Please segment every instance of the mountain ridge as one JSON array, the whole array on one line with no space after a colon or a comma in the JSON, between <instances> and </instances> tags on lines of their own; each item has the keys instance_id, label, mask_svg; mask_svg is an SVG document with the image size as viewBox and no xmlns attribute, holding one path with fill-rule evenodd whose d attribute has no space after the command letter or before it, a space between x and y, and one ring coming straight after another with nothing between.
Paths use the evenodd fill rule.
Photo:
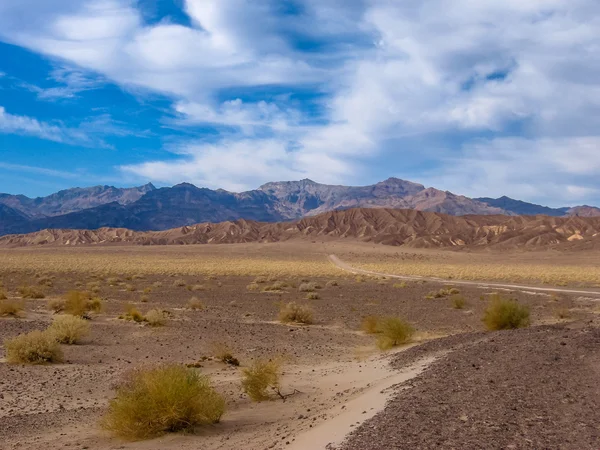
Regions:
<instances>
[{"instance_id":1,"label":"mountain ridge","mask_svg":"<svg viewBox=\"0 0 600 450\"><path fill-rule=\"evenodd\" d=\"M243 219L265 222L291 221L318 215L325 212L358 208L379 208L410 209L454 215L503 215L545 214L551 216L578 216L589 217L600 216L600 209L589 206L550 208L504 197L497 198L472 198L392 177L375 184L366 186L350 186L321 184L309 179L267 183L254 190L238 193L197 187L189 183L181 183L171 187L157 188L150 183L136 188L117 188L110 186L98 186L65 190L47 196L33 199L20 195L0 194L0 203L6 207L0 210L0 235L26 233L52 228L81 229L96 229L104 227L131 229L137 231L158 231L205 222L216 223Z\"/></svg>"},{"instance_id":2,"label":"mountain ridge","mask_svg":"<svg viewBox=\"0 0 600 450\"><path fill-rule=\"evenodd\" d=\"M183 245L206 244L264 243L303 239L350 239L386 245L421 248L484 249L569 249L573 250L600 248L600 218L533 216L482 215L453 216L434 212L380 208L357 208L338 211L331 211L290 222L259 222L242 219L217 223L202 223L163 231L141 232L123 228L102 228L95 230L44 230L29 234L8 235L0 238L0 247L14 247L42 245L58 246L95 245Z\"/></svg>"}]
</instances>

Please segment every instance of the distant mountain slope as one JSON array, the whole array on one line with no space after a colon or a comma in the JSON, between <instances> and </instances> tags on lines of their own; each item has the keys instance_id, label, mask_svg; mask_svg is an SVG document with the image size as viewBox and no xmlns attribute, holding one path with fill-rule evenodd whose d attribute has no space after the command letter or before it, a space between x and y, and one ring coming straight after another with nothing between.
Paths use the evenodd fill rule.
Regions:
<instances>
[{"instance_id":1,"label":"distant mountain slope","mask_svg":"<svg viewBox=\"0 0 600 450\"><path fill-rule=\"evenodd\" d=\"M600 216L600 209L586 206L570 208L549 208L503 197L496 199L486 198L474 199L395 178L391 178L370 186L345 186L321 184L308 180L267 183L256 190L239 193L201 188L188 183L157 189L151 184L136 188L122 189L106 186L70 189L38 199L0 194L0 203L25 215L25 219L19 215L6 213L0 216L0 235L31 232L51 228L80 229L95 229L103 227L124 228L141 231L158 231L205 222L235 221L241 219L263 222L276 222L314 216L324 212L358 208L380 208L411 209L459 216L472 214L479 215L521 215L580 216L587 217Z\"/></svg>"},{"instance_id":2,"label":"distant mountain slope","mask_svg":"<svg viewBox=\"0 0 600 450\"><path fill-rule=\"evenodd\" d=\"M0 204L0 235L2 235L17 232L25 232L32 231L28 228L29 218L21 212L4 204Z\"/></svg>"},{"instance_id":3,"label":"distant mountain slope","mask_svg":"<svg viewBox=\"0 0 600 450\"><path fill-rule=\"evenodd\" d=\"M46 197L31 198L21 195L0 194L0 203L20 211L31 218L51 217L87 209L114 202L124 205L132 203L138 200L145 194L156 188L150 183L143 186L131 188L117 188L110 186L97 186L86 188L73 188L57 192Z\"/></svg>"},{"instance_id":4,"label":"distant mountain slope","mask_svg":"<svg viewBox=\"0 0 600 450\"><path fill-rule=\"evenodd\" d=\"M279 209L282 214L290 219L319 214L327 211L361 207L368 207L403 208L446 213L455 215L470 214L500 214L505 212L498 208L461 196L431 188L426 189L423 185L395 178L390 178L374 185L357 187L324 185L307 179L299 181L268 183L258 188L279 200L280 205Z\"/></svg>"},{"instance_id":5,"label":"distant mountain slope","mask_svg":"<svg viewBox=\"0 0 600 450\"><path fill-rule=\"evenodd\" d=\"M228 221L216 224L207 223L155 232L137 232L125 229L104 228L96 230L46 230L30 234L5 236L0 239L0 246L109 244L162 245L262 242L274 242L295 239L354 239L389 245L400 245L422 248L495 248L508 249L571 248L594 248L600 245L600 218L529 216L514 217L502 215L486 216L456 216L411 210L359 208L329 212L305 218L295 222L267 223L246 220Z\"/></svg>"}]
</instances>

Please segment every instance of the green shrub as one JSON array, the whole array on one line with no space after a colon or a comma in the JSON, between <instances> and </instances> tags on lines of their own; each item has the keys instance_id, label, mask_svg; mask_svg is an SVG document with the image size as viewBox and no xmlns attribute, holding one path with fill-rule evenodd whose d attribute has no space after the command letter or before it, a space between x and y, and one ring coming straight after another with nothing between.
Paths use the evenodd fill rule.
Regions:
<instances>
[{"instance_id":1,"label":"green shrub","mask_svg":"<svg viewBox=\"0 0 600 450\"><path fill-rule=\"evenodd\" d=\"M281 305L279 315L279 320L283 323L290 323L309 324L313 323L313 312L311 308L307 306L301 305L294 302L289 302L291 303Z\"/></svg>"},{"instance_id":2,"label":"green shrub","mask_svg":"<svg viewBox=\"0 0 600 450\"><path fill-rule=\"evenodd\" d=\"M108 412L101 422L103 428L125 439L134 440L148 439L171 432L190 431L200 425L218 423L225 411L225 402L222 396L214 390L208 378L192 369L177 365L170 365L148 370L139 370L132 373L129 377L117 390L116 396L109 404Z\"/></svg>"},{"instance_id":3,"label":"green shrub","mask_svg":"<svg viewBox=\"0 0 600 450\"><path fill-rule=\"evenodd\" d=\"M387 350L394 347L408 343L414 334L415 330L410 324L399 318L390 317L380 319L377 328L379 335L377 342L377 346L382 350Z\"/></svg>"},{"instance_id":4,"label":"green shrub","mask_svg":"<svg viewBox=\"0 0 600 450\"><path fill-rule=\"evenodd\" d=\"M245 393L249 396L251 400L258 402L268 400L272 397L269 394L269 389L275 390L279 390L280 369L280 363L274 360L268 361L259 360L254 362L250 367L243 369L242 388Z\"/></svg>"},{"instance_id":5,"label":"green shrub","mask_svg":"<svg viewBox=\"0 0 600 450\"><path fill-rule=\"evenodd\" d=\"M528 307L524 305L520 305L517 301L505 299L498 295L495 295L484 314L483 321L489 330L497 330L514 329L526 327L530 325L530 312Z\"/></svg>"},{"instance_id":6,"label":"green shrub","mask_svg":"<svg viewBox=\"0 0 600 450\"><path fill-rule=\"evenodd\" d=\"M89 334L89 322L81 318L70 315L60 315L55 317L47 332L55 338L59 343L66 344L75 344L80 342L82 338L83 338Z\"/></svg>"},{"instance_id":7,"label":"green shrub","mask_svg":"<svg viewBox=\"0 0 600 450\"><path fill-rule=\"evenodd\" d=\"M39 364L57 362L61 362L63 358L62 351L59 344L51 334L45 331L36 330L25 334L21 334L14 338L5 340L4 345L7 361L12 364Z\"/></svg>"}]
</instances>

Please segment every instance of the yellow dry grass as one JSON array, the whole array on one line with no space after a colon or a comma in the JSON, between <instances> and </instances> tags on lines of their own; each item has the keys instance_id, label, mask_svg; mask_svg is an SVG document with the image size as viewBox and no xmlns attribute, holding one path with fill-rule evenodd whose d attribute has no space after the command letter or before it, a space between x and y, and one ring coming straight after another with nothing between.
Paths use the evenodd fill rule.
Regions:
<instances>
[{"instance_id":1,"label":"yellow dry grass","mask_svg":"<svg viewBox=\"0 0 600 450\"><path fill-rule=\"evenodd\" d=\"M578 284L589 285L595 285L600 284L600 266L583 266L573 265L518 263L504 264L500 263L496 264L475 262L471 264L467 263L443 263L432 261L400 261L378 263L352 264L356 267L371 271L391 274L463 280L478 280L521 283L540 283L559 286Z\"/></svg>"},{"instance_id":2,"label":"yellow dry grass","mask_svg":"<svg viewBox=\"0 0 600 450\"><path fill-rule=\"evenodd\" d=\"M327 255L303 255L296 257L247 253L243 254L221 255L208 253L184 251L179 254L169 250L153 252L138 248L133 248L128 251L121 249L91 248L78 248L72 249L55 248L51 249L13 249L0 251L0 267L8 271L12 270L32 272L44 270L51 266L57 274L70 272L94 274L104 276L117 275L202 275L211 277L220 276L259 276L267 274L274 278L305 276L310 277L320 276L325 277L346 276L347 274L328 261Z\"/></svg>"}]
</instances>

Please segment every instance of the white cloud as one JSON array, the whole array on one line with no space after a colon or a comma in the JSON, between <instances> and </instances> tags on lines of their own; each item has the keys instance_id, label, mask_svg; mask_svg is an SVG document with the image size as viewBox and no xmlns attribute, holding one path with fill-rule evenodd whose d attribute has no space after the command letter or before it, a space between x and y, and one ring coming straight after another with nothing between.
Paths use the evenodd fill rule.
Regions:
<instances>
[{"instance_id":1,"label":"white cloud","mask_svg":"<svg viewBox=\"0 0 600 450\"><path fill-rule=\"evenodd\" d=\"M483 140L465 145L460 153L442 160L439 168L419 180L428 184L443 184L451 191L472 196L498 197L504 195L514 198L530 197L550 206L563 206L577 202L593 202L600 193L596 175L600 172L600 136L590 136L589 137L528 139L520 138L501 138L489 140Z\"/></svg>"},{"instance_id":2,"label":"white cloud","mask_svg":"<svg viewBox=\"0 0 600 450\"><path fill-rule=\"evenodd\" d=\"M5 133L11 133L36 136L45 139L58 142L64 142L67 138L65 131L61 127L42 122L30 117L10 114L6 111L4 107L0 106L0 132Z\"/></svg>"},{"instance_id":3,"label":"white cloud","mask_svg":"<svg viewBox=\"0 0 600 450\"><path fill-rule=\"evenodd\" d=\"M177 126L214 125L223 138L211 144L183 143L173 150L185 156L125 168L133 174L164 182L191 181L207 185L250 187L269 179L294 178L308 173L318 179L351 182L370 164L384 164L388 151L436 168L444 176L431 184L477 194L507 192L515 196L558 202L592 198L600 184L591 177L596 166L600 120L600 4L595 0L491 0L476 2L469 0L304 0L300 16L281 14L281 2L270 0L186 0L183 5L194 26L189 27L166 22L147 25L133 0L87 0L79 2L56 0L51 7L40 0L0 3L0 34L6 40L99 73L127 88L140 87L172 96ZM248 101L240 94L228 94L228 89L258 88L273 85L294 87L312 83L325 95L318 118L285 99L261 98ZM317 40L326 50L301 52L290 41L290 34ZM407 145L407 137L422 136L420 150ZM455 144L440 146L437 140L442 134Z\"/></svg>"}]
</instances>

